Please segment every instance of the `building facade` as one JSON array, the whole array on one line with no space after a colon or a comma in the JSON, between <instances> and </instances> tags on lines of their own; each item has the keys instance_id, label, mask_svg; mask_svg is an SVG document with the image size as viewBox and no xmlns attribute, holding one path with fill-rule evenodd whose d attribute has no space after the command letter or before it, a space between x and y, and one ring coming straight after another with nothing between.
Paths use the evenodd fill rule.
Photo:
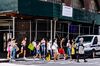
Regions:
<instances>
[{"instance_id":1,"label":"building facade","mask_svg":"<svg viewBox=\"0 0 100 66\"><path fill-rule=\"evenodd\" d=\"M0 52L2 52L6 51L7 41L8 39L12 37L17 39L19 45L22 39L22 38L26 36L27 37L29 42L33 40L41 40L42 38L51 39L58 38L59 41L61 37L64 37L68 39L73 39L77 36L79 35L90 34L100 34L100 27L99 29L100 21L100 16L99 12L100 8L100 1L98 0L23 0L11 0L9 1L7 0L5 1L0 2L0 5L3 5L1 6L0 7L0 41ZM70 12L67 12L68 11Z\"/></svg>"}]
</instances>

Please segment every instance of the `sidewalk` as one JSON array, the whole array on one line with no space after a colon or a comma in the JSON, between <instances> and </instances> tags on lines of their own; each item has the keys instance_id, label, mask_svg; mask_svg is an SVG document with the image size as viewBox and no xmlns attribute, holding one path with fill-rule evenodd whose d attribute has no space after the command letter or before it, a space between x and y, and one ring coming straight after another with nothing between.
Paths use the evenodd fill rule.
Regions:
<instances>
[{"instance_id":1,"label":"sidewalk","mask_svg":"<svg viewBox=\"0 0 100 66\"><path fill-rule=\"evenodd\" d=\"M39 66L37 65L22 65L18 64L6 63L0 63L0 66Z\"/></svg>"},{"instance_id":2,"label":"sidewalk","mask_svg":"<svg viewBox=\"0 0 100 66\"><path fill-rule=\"evenodd\" d=\"M0 58L0 63L5 62L9 62L9 59L3 58L4 59Z\"/></svg>"}]
</instances>

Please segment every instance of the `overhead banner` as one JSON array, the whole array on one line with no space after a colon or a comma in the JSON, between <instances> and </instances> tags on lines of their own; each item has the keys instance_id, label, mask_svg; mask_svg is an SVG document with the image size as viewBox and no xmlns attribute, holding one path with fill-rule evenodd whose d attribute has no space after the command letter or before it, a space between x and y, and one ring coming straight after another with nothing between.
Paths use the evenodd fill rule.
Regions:
<instances>
[{"instance_id":1,"label":"overhead banner","mask_svg":"<svg viewBox=\"0 0 100 66\"><path fill-rule=\"evenodd\" d=\"M73 8L68 6L63 5L62 10L62 16L71 17L73 16Z\"/></svg>"}]
</instances>

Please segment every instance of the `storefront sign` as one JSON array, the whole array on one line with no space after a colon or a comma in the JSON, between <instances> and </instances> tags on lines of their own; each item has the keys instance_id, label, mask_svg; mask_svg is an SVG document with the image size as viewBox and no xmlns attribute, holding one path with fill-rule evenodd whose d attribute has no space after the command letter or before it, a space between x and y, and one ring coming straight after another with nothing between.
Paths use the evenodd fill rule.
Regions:
<instances>
[{"instance_id":1,"label":"storefront sign","mask_svg":"<svg viewBox=\"0 0 100 66\"><path fill-rule=\"evenodd\" d=\"M62 10L62 16L71 17L72 17L73 13L73 8L68 6L63 5Z\"/></svg>"}]
</instances>

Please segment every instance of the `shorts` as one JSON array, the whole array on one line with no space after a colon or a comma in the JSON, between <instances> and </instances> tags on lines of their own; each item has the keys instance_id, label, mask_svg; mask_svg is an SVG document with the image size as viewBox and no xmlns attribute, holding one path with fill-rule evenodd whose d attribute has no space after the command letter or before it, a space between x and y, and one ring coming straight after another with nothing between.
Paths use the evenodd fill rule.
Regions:
<instances>
[{"instance_id":1,"label":"shorts","mask_svg":"<svg viewBox=\"0 0 100 66\"><path fill-rule=\"evenodd\" d=\"M53 49L54 54L55 53L58 53L58 50L57 49Z\"/></svg>"},{"instance_id":2,"label":"shorts","mask_svg":"<svg viewBox=\"0 0 100 66\"><path fill-rule=\"evenodd\" d=\"M60 48L58 50L60 54L65 54L65 53L64 49Z\"/></svg>"},{"instance_id":3,"label":"shorts","mask_svg":"<svg viewBox=\"0 0 100 66\"><path fill-rule=\"evenodd\" d=\"M36 50L36 52L37 54L41 54L40 50Z\"/></svg>"},{"instance_id":4,"label":"shorts","mask_svg":"<svg viewBox=\"0 0 100 66\"><path fill-rule=\"evenodd\" d=\"M24 50L26 50L26 46L22 45L21 49Z\"/></svg>"}]
</instances>

